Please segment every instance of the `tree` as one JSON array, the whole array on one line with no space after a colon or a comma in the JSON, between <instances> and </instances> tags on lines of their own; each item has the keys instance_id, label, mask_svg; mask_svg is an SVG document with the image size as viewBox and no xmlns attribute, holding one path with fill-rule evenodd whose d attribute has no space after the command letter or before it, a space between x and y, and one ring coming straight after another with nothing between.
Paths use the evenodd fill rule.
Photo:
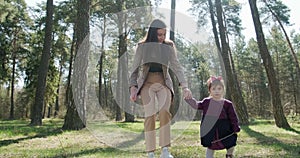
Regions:
<instances>
[{"instance_id":1,"label":"tree","mask_svg":"<svg viewBox=\"0 0 300 158\"><path fill-rule=\"evenodd\" d=\"M241 124L248 124L249 122L248 118L249 120L247 109L243 98L241 92L240 88L235 77L233 61L230 57L230 48L228 42L229 42L226 37L226 29L224 25L223 14L221 0L217 0L215 1L217 16L217 20L219 28L219 33L221 42L221 46L217 48L221 48L221 54L224 65L225 71L226 73L227 85L229 92L230 95L233 101L236 106L237 111ZM217 37L214 38L217 39ZM212 21L214 20L213 18Z\"/></svg>"},{"instance_id":2,"label":"tree","mask_svg":"<svg viewBox=\"0 0 300 158\"><path fill-rule=\"evenodd\" d=\"M43 50L42 56L38 72L38 77L36 90L35 97L35 102L32 108L31 117L31 121L30 125L34 126L38 125L38 126L42 125L42 111L44 103L44 97L46 86L46 81L49 64L51 48L52 39L52 35L53 15L53 11L54 7L53 4L53 0L47 0L47 6L46 11L47 9L46 21L45 34Z\"/></svg>"},{"instance_id":3,"label":"tree","mask_svg":"<svg viewBox=\"0 0 300 158\"><path fill-rule=\"evenodd\" d=\"M103 64L105 56L105 48L104 50L105 45L104 42L105 44L106 28L106 15L104 15L103 18L103 29L102 27L103 32L101 36L101 49L100 53L101 52L98 64L99 68L99 77L98 82L99 88L99 92L98 97L99 95L99 101L100 105L105 103L104 102L102 99L102 83L103 69L103 65L105 64Z\"/></svg>"},{"instance_id":4,"label":"tree","mask_svg":"<svg viewBox=\"0 0 300 158\"><path fill-rule=\"evenodd\" d=\"M236 72L238 76L240 83L242 91L243 96L245 99L246 104L248 108L249 117L256 117L269 118L271 109L267 106L269 102L268 101L270 95L266 86L266 78L264 70L261 62L261 58L258 50L257 43L252 38L246 45L244 39L236 39L235 43L235 47L233 49L234 60L236 64Z\"/></svg>"},{"instance_id":5,"label":"tree","mask_svg":"<svg viewBox=\"0 0 300 158\"><path fill-rule=\"evenodd\" d=\"M76 55L75 57L77 61L77 66L74 67L73 78L73 82L69 91L69 95L70 99L69 99L67 111L62 129L69 130L78 130L82 129L86 127L86 116L85 111L86 105L87 89L86 85L87 79L88 57L89 49L89 36L90 4L90 0L77 0L77 10L76 33L75 33L77 41L76 42Z\"/></svg>"},{"instance_id":6,"label":"tree","mask_svg":"<svg viewBox=\"0 0 300 158\"><path fill-rule=\"evenodd\" d=\"M297 50L299 52L300 50L300 41L299 43L300 39L300 34L296 34L295 31L292 35L292 40L294 44L295 50ZM295 108L296 114L300 114L300 104L298 103L297 103ZM300 83L298 83L298 85L299 87ZM299 53L298 54L298 59L299 57ZM295 92L297 92L296 90Z\"/></svg>"},{"instance_id":7,"label":"tree","mask_svg":"<svg viewBox=\"0 0 300 158\"><path fill-rule=\"evenodd\" d=\"M236 107L237 112L241 122L241 124L248 124L248 115L247 108L245 103L236 77L234 64L231 55L231 51L229 45L229 40L228 35L240 36L241 26L241 21L239 17L239 12L240 8L237 4L232 5L229 1L217 1L213 4L212 0L191 0L192 6L191 10L197 18L199 27L202 27L208 24L208 20L210 20L212 28L213 35L217 49L219 60L222 61L220 65L222 73L226 79L227 83L226 84L227 97L232 100ZM217 21L214 19L217 15ZM218 31L217 25L220 27ZM216 4L219 3L219 6Z\"/></svg>"},{"instance_id":8,"label":"tree","mask_svg":"<svg viewBox=\"0 0 300 158\"><path fill-rule=\"evenodd\" d=\"M4 117L11 119L15 119L16 106L15 102L17 98L17 93L16 86L20 77L20 71L24 65L23 64L26 59L24 54L28 52L26 45L28 35L27 31L29 27L30 21L29 17L26 11L26 3L22 0L15 0L11 1L1 1L0 10L0 42L1 40L0 49L0 86L5 85L7 92L7 98L10 98L10 103L0 103L2 106L9 105L9 109L5 110L10 112L4 112L9 115Z\"/></svg>"},{"instance_id":9,"label":"tree","mask_svg":"<svg viewBox=\"0 0 300 158\"><path fill-rule=\"evenodd\" d=\"M64 83L64 82L63 78L68 64L70 69L72 66L73 58L70 57L71 50L73 54L73 52L74 44L71 42L76 40L70 38L67 32L71 32L72 27L73 28L75 16L74 7L75 6L73 1L61 1L57 6L55 10L54 17L54 21L53 28L54 32L53 35L56 40L54 42L52 48L53 53L52 58L59 63L56 67L58 72L57 81L54 86L56 88L54 105L54 116L55 118L64 107L59 103L66 103L67 101L63 100L66 102L60 102L60 95L64 94L64 90L65 88L62 83ZM71 78L68 78L67 83L68 87L70 83ZM72 70L73 69L69 70L69 74L71 77ZM65 94L63 99L67 98Z\"/></svg>"},{"instance_id":10,"label":"tree","mask_svg":"<svg viewBox=\"0 0 300 158\"><path fill-rule=\"evenodd\" d=\"M105 2L106 6L102 6L104 10L105 10L109 13L114 12L116 13L112 15L114 16L108 15L107 20L111 22L118 28L111 33L112 36L116 35L117 40L118 41L114 40L113 44L117 44L118 47L112 46L116 51L118 59L119 59L117 69L117 84L115 101L113 101L113 105L115 109L115 120L118 121L122 120L122 108L125 109L125 121L130 122L134 121L134 117L132 114L133 110L133 106L129 103L128 90L128 57L127 50L130 43L127 39L131 37L128 36L136 36L134 28L138 26L143 20L147 22L146 20L149 16L149 14L142 14L146 12L144 8L137 8L140 7L144 7L150 4L150 0L141 0L137 1L131 0L121 0L119 1L113 1Z\"/></svg>"},{"instance_id":11,"label":"tree","mask_svg":"<svg viewBox=\"0 0 300 158\"><path fill-rule=\"evenodd\" d=\"M170 74L171 78L172 78L175 96L173 97L174 101L172 101L170 109L170 114L171 112L172 116L176 116L175 115L178 109L180 102L180 93L178 85L179 85L178 81L176 77L176 74L171 70L170 69ZM171 3L171 8L170 29L170 40L173 40L171 41L176 42L175 39L175 18L176 4L176 0L172 0Z\"/></svg>"},{"instance_id":12,"label":"tree","mask_svg":"<svg viewBox=\"0 0 300 158\"><path fill-rule=\"evenodd\" d=\"M274 0L276 1L270 1L269 3L265 0L263 0L267 7L269 12L274 16L280 27L283 32L287 42L290 49L290 52L295 64L296 70L296 80L294 88L295 88L294 92L295 100L296 107L299 106L298 100L300 99L300 69L299 62L294 49L291 42L289 37L285 29L283 24L289 24L289 20L288 22L289 16L285 16L289 10L281 1ZM274 3L276 4L273 4Z\"/></svg>"},{"instance_id":13,"label":"tree","mask_svg":"<svg viewBox=\"0 0 300 158\"><path fill-rule=\"evenodd\" d=\"M271 92L272 103L273 107L273 113L275 120L276 125L281 128L286 128L286 129L290 128L290 127L285 117L283 112L283 108L281 104L280 92L279 85L271 57L269 53L268 48L266 43L259 16L259 14L256 3L256 0L249 0L250 7L253 20L256 33L257 42L259 49L259 51L263 60L264 67L265 67L269 83L269 87Z\"/></svg>"},{"instance_id":14,"label":"tree","mask_svg":"<svg viewBox=\"0 0 300 158\"><path fill-rule=\"evenodd\" d=\"M210 55L209 60L214 60L213 54L213 50L211 48L215 47L213 46L215 45L210 42L204 43L191 43L178 34L176 34L176 41L175 39L176 46L176 50L181 53L183 57L184 56L186 60L181 59L180 56L178 57L183 66L184 64L186 69L187 69L193 72L186 75L189 75L187 76L186 76L188 84L190 89L193 93L193 96L198 99L201 100L209 95L208 92L206 82L209 77L209 71L214 71L213 68L208 68L211 66L215 66L213 65L209 65L209 63L218 63L219 61L217 58L216 61L208 61L206 60L208 59L203 56ZM190 116L194 116L194 118L189 118L195 120L200 120L201 118L201 112L197 111L195 117L193 114L192 109L185 109L185 107L180 107L181 110L176 112L176 118L181 118L186 119ZM198 51L201 50L201 52Z\"/></svg>"},{"instance_id":15,"label":"tree","mask_svg":"<svg viewBox=\"0 0 300 158\"><path fill-rule=\"evenodd\" d=\"M297 87L297 69L295 65L297 63L293 62L293 58L290 54L290 49L288 45L286 44L286 40L284 36L281 32L279 27L277 26L273 26L270 32L271 36L267 41L268 46L270 54L272 54L272 58L274 62L274 65L279 82L280 80L279 85L281 94L281 98L283 102L284 106L284 112L291 114L295 114L293 110L296 110L290 105L295 105L296 108L297 106L297 96L296 92L298 91Z\"/></svg>"}]
</instances>

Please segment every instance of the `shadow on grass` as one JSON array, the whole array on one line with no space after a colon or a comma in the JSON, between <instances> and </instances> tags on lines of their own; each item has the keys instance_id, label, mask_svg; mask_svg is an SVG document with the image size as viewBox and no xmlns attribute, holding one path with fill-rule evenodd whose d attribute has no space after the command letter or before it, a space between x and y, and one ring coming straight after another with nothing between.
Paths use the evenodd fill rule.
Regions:
<instances>
[{"instance_id":1,"label":"shadow on grass","mask_svg":"<svg viewBox=\"0 0 300 158\"><path fill-rule=\"evenodd\" d=\"M144 140L144 131L142 128L142 131L139 131L137 130L134 132L139 133L141 134L138 134L135 138L131 140L125 141L121 143L116 146L118 148L128 148L128 146L133 146L137 144L142 140ZM131 124L138 123L142 123L142 121L137 121L133 122L122 122L118 124L119 127L124 128L129 128L128 124L130 123Z\"/></svg>"},{"instance_id":2,"label":"shadow on grass","mask_svg":"<svg viewBox=\"0 0 300 158\"><path fill-rule=\"evenodd\" d=\"M61 132L63 131L59 128L60 129L51 129L53 130L46 132L48 133L39 133L33 136L24 137L24 138L13 139L1 140L0 143L0 147L5 146L7 146L11 144L18 143L22 141L27 140L38 138L44 138L46 137L55 135L63 133Z\"/></svg>"},{"instance_id":3,"label":"shadow on grass","mask_svg":"<svg viewBox=\"0 0 300 158\"><path fill-rule=\"evenodd\" d=\"M48 157L51 158L60 158L75 157L86 156L95 154L108 155L112 156L112 155L116 156L121 155L128 155L128 152L126 151L121 150L116 148L108 147L102 147L104 148L99 147L97 148L87 150L83 150L79 152L73 153L63 153L55 155L52 157Z\"/></svg>"},{"instance_id":4,"label":"shadow on grass","mask_svg":"<svg viewBox=\"0 0 300 158\"><path fill-rule=\"evenodd\" d=\"M250 126L251 125L258 125L271 124L275 124L275 121L273 120L259 120L257 121L251 122ZM290 131L295 133L300 134L300 131L297 130L291 127L292 128L286 129L284 130Z\"/></svg>"},{"instance_id":5,"label":"shadow on grass","mask_svg":"<svg viewBox=\"0 0 300 158\"><path fill-rule=\"evenodd\" d=\"M36 138L44 138L50 136L54 136L63 133L63 132L60 127L58 127L55 125L46 123L42 126L29 126L27 121L18 120L16 121L1 121L0 126L0 131L7 134L6 135L12 134L10 135L17 136L21 137L23 138L11 139L4 139L0 141L0 147L5 146L7 146L11 144L18 143L21 141L28 140Z\"/></svg>"},{"instance_id":6,"label":"shadow on grass","mask_svg":"<svg viewBox=\"0 0 300 158\"><path fill-rule=\"evenodd\" d=\"M290 128L292 129L286 129L289 131L294 132L298 134L300 134L300 131L294 130L296 129Z\"/></svg>"},{"instance_id":7,"label":"shadow on grass","mask_svg":"<svg viewBox=\"0 0 300 158\"><path fill-rule=\"evenodd\" d=\"M131 140L126 141L121 143L116 147L119 148L128 148L129 146L133 146L137 144L142 140L144 140L144 132L141 132L138 136Z\"/></svg>"},{"instance_id":8,"label":"shadow on grass","mask_svg":"<svg viewBox=\"0 0 300 158\"><path fill-rule=\"evenodd\" d=\"M268 146L277 147L282 149L286 151L286 153L289 153L289 155L298 156L300 155L299 143L297 146L297 144L293 145L284 143L281 141L273 137L270 137L249 128L249 126L242 126L242 129L251 137L255 138L258 142L260 144L264 146ZM296 134L298 132L297 130Z\"/></svg>"}]
</instances>

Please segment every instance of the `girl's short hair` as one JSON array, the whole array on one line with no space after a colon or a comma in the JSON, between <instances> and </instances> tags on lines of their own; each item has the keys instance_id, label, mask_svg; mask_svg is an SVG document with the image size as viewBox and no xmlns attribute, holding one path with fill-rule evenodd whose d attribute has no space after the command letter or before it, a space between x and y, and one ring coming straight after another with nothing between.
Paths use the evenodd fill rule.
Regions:
<instances>
[{"instance_id":1,"label":"girl's short hair","mask_svg":"<svg viewBox=\"0 0 300 158\"><path fill-rule=\"evenodd\" d=\"M208 90L210 90L210 88L218 85L223 86L221 87L225 88L224 82L221 76L215 77L216 76L211 76L213 77L210 77L207 81Z\"/></svg>"}]
</instances>

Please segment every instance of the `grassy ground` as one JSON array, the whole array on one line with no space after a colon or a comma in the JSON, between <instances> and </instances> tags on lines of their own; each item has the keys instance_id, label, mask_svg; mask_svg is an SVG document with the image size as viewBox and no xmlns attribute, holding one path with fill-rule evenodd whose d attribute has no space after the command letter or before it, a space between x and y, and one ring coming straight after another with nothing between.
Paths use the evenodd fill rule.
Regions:
<instances>
[{"instance_id":1,"label":"grassy ground","mask_svg":"<svg viewBox=\"0 0 300 158\"><path fill-rule=\"evenodd\" d=\"M143 122L138 122L134 123L96 122L90 124L87 129L76 131L63 131L59 128L62 126L63 120L50 119L43 121L44 126L38 127L32 127L28 126L29 120L0 121L0 157L6 158L13 157L23 157L27 158L38 157L56 158L63 157L122 158L138 158L147 157L144 151L144 140L142 132L143 128ZM242 126L242 130L239 134L238 143L235 153L235 157L251 158L254 157L291 158L300 157L300 121L296 119L292 120L290 118L289 122L293 129L287 130L277 128L272 120L255 120L248 126ZM175 158L197 158L204 157L205 149L200 145L199 136L199 121L193 122L178 122L172 125L172 143L171 152ZM224 157L225 151L216 151L215 158ZM159 155L159 151L156 151L156 155Z\"/></svg>"}]
</instances>

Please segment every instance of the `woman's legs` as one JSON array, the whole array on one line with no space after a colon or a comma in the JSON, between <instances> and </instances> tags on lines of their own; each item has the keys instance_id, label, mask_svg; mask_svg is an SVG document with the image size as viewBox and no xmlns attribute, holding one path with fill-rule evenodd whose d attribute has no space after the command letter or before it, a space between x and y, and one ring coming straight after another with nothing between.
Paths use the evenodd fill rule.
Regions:
<instances>
[{"instance_id":1,"label":"woman's legs","mask_svg":"<svg viewBox=\"0 0 300 158\"><path fill-rule=\"evenodd\" d=\"M154 151L156 147L156 134L155 127L156 115L155 104L155 94L148 85L144 85L144 86L141 91L142 102L143 102L145 113L145 117L144 126L145 134L146 150L147 152Z\"/></svg>"},{"instance_id":2,"label":"woman's legs","mask_svg":"<svg viewBox=\"0 0 300 158\"><path fill-rule=\"evenodd\" d=\"M147 80L141 90L141 95L144 108L145 112L145 120L144 124L145 134L146 147L146 151L150 152L155 150L156 140L155 122L156 120L156 113L159 112L160 128L160 132L159 145L162 147L166 147L170 146L170 129L171 115L169 110L171 103L172 95L170 90L165 86L164 79L162 73L149 73ZM155 98L157 98L158 109L157 110L155 102Z\"/></svg>"},{"instance_id":3,"label":"woman's legs","mask_svg":"<svg viewBox=\"0 0 300 158\"><path fill-rule=\"evenodd\" d=\"M167 88L165 86L161 85L159 88L159 90L157 93L157 99L159 107L159 118L160 122L159 141L159 145L162 147L166 147L170 146L170 131L171 115L170 111L169 111L171 103L171 91Z\"/></svg>"}]
</instances>

